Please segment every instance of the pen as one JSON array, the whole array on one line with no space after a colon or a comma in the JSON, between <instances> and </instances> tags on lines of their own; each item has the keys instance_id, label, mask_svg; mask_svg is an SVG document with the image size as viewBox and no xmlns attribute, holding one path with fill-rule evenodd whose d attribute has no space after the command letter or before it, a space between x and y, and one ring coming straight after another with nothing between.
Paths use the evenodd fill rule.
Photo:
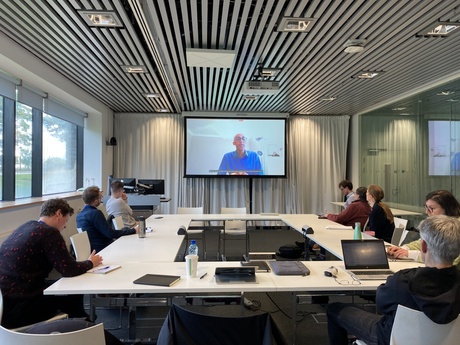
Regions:
<instances>
[{"instance_id":1,"label":"pen","mask_svg":"<svg viewBox=\"0 0 460 345\"><path fill-rule=\"evenodd\" d=\"M201 276L200 275L200 279L203 279L207 274L207 272L205 273Z\"/></svg>"}]
</instances>

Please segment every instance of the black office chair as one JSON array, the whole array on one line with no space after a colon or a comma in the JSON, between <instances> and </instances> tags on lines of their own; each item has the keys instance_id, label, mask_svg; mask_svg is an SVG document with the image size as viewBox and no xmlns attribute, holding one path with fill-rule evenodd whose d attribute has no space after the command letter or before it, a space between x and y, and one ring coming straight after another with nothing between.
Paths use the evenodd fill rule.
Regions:
<instances>
[{"instance_id":1,"label":"black office chair","mask_svg":"<svg viewBox=\"0 0 460 345\"><path fill-rule=\"evenodd\" d=\"M287 344L278 328L268 312L252 311L244 309L240 306L179 306L173 303L158 336L157 345L194 345L207 344L232 345L236 344L241 345L275 345Z\"/></svg>"}]
</instances>

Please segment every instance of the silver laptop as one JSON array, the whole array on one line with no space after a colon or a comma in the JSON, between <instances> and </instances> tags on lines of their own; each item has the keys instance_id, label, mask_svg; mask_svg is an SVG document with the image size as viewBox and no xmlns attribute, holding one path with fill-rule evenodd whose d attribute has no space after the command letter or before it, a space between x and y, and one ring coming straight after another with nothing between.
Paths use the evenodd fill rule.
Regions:
<instances>
[{"instance_id":1,"label":"silver laptop","mask_svg":"<svg viewBox=\"0 0 460 345\"><path fill-rule=\"evenodd\" d=\"M390 270L385 247L383 240L341 240L345 269L354 277L360 280L384 280L389 276L394 274L394 271Z\"/></svg>"},{"instance_id":2,"label":"silver laptop","mask_svg":"<svg viewBox=\"0 0 460 345\"><path fill-rule=\"evenodd\" d=\"M256 266L249 266L247 267L217 267L215 270L215 279L217 284L239 284L252 283L250 284L258 283L255 272L256 272Z\"/></svg>"}]
</instances>

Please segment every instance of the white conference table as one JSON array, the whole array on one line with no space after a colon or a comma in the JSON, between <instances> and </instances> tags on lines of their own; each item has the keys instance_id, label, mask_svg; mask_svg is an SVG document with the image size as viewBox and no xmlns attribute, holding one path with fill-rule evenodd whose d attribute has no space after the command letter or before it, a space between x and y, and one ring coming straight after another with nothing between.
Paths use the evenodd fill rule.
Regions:
<instances>
[{"instance_id":1,"label":"white conference table","mask_svg":"<svg viewBox=\"0 0 460 345\"><path fill-rule=\"evenodd\" d=\"M394 208L390 208L394 216L398 217L403 216L423 216L423 214L422 213L405 210ZM331 202L331 204L336 205L342 207L344 206L345 202Z\"/></svg>"},{"instance_id":2,"label":"white conference table","mask_svg":"<svg viewBox=\"0 0 460 345\"><path fill-rule=\"evenodd\" d=\"M239 266L239 262L213 262L203 261L198 263L198 274L196 278L186 278L185 273L185 262L173 262L183 240L183 235L178 235L177 230L182 226L188 227L192 220L209 221L222 221L228 219L240 219L250 221L281 221L302 234L302 226L309 225L315 233L306 235L311 239L338 257L342 259L341 239L353 239L353 230L326 230L327 226L337 226L337 223L324 219L318 219L317 215L309 214L299 215L289 214L273 215L247 214L159 215L155 214L147 219L146 225L152 228L152 232L148 232L145 238L140 238L136 235L123 236L100 252L106 265L121 265L121 268L106 274L93 274L89 273L69 278L63 277L45 290L44 295L89 294L95 296L99 294L151 294L186 295L205 293L216 295L227 293L242 295L246 292L292 292L293 308L296 308L297 294L301 292L317 292L327 294L332 292L357 293L364 291L375 291L383 281L364 281L359 285L340 285L332 278L324 276L324 270L333 265L339 269L338 279L348 279L349 275L344 270L343 261L305 261L304 263L311 271L310 276L278 276L273 273L257 273L259 284L215 284L214 273L216 267L226 267ZM180 275L182 280L170 287L138 285L132 282L146 273ZM395 270L421 265L414 262L390 262L390 267ZM203 279L199 279L204 273L208 273Z\"/></svg>"}]
</instances>

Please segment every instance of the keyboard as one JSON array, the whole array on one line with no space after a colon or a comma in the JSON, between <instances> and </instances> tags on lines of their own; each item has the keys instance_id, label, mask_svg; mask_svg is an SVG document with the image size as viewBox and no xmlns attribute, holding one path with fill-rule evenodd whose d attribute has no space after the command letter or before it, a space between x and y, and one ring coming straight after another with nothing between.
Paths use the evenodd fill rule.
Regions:
<instances>
[{"instance_id":1,"label":"keyboard","mask_svg":"<svg viewBox=\"0 0 460 345\"><path fill-rule=\"evenodd\" d=\"M361 270L359 271L351 271L353 274L358 275L392 275L393 273L393 271L389 270L382 270L378 271L372 270Z\"/></svg>"}]
</instances>

